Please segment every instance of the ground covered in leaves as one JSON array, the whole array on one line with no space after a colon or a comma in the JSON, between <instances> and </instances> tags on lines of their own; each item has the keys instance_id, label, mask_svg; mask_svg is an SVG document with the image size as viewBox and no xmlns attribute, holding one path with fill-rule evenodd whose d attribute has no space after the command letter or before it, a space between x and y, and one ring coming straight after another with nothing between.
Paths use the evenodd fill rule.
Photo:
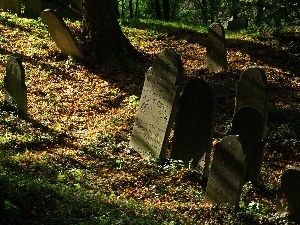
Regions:
<instances>
[{"instance_id":1,"label":"ground covered in leaves","mask_svg":"<svg viewBox=\"0 0 300 225\"><path fill-rule=\"evenodd\" d=\"M142 56L137 59L116 59L104 64L93 67L82 61L71 57L63 58L48 33L47 28L41 19L35 20L19 17L5 12L0 12L0 84L2 88L8 56L14 55L20 58L25 68L28 97L28 115L26 119L4 104L3 92L0 93L0 203L0 224L7 224L265 224L289 224L287 217L276 213L276 188L281 174L288 166L300 166L299 142L300 126L299 86L300 56L300 42L297 33L290 33L261 30L250 30L237 33L226 32L227 45L228 71L219 73L208 71L205 66L205 55L206 29L144 20L120 23L124 33ZM268 132L266 151L260 181L256 185L248 183L244 186L239 208L234 210L226 206L209 206L204 203L204 191L201 182L194 172L182 167L181 163L168 159L161 161L144 161L128 145L131 130L137 109L146 71L150 67L155 55L167 48L171 48L180 54L184 67L184 78L183 87L190 79L201 78L212 84L235 85L243 71L250 65L258 65L266 72L271 93L269 108ZM218 101L216 128L214 132L214 143L225 137L233 116L234 97ZM79 35L79 21L65 17L65 21L74 33Z\"/></svg>"}]
</instances>

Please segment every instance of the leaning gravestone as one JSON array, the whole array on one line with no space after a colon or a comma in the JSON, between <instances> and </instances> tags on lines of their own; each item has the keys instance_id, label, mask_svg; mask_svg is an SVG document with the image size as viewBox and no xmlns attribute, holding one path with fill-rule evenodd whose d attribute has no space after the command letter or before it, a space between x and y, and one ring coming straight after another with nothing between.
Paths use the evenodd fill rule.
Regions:
<instances>
[{"instance_id":1,"label":"leaning gravestone","mask_svg":"<svg viewBox=\"0 0 300 225\"><path fill-rule=\"evenodd\" d=\"M6 69L6 75L4 78L4 84L5 102L13 106L15 106L21 111L25 114L27 113L27 89L25 83L25 73L24 68L20 59L16 57L10 56L7 62Z\"/></svg>"},{"instance_id":2,"label":"leaning gravestone","mask_svg":"<svg viewBox=\"0 0 300 225\"><path fill-rule=\"evenodd\" d=\"M256 109L249 107L242 107L235 113L233 118L231 130L230 130L229 134L234 135L239 135L243 148L243 150L246 155L247 167L245 181L249 181L256 182L259 176L262 164L264 153L264 143L263 139L264 125L264 120L262 116Z\"/></svg>"},{"instance_id":3,"label":"leaning gravestone","mask_svg":"<svg viewBox=\"0 0 300 225\"><path fill-rule=\"evenodd\" d=\"M48 27L48 30L51 36L55 42L57 46L62 52L63 56L74 56L78 57L83 58L83 55L81 51L78 46L78 44L74 37L72 36L71 32L66 25L62 19L57 15L56 11L48 9L47 9L42 12L42 17Z\"/></svg>"},{"instance_id":4,"label":"leaning gravestone","mask_svg":"<svg viewBox=\"0 0 300 225\"><path fill-rule=\"evenodd\" d=\"M200 80L194 80L187 85L181 98L180 98L174 133L173 142L171 153L171 158L179 160L182 160L187 168L191 162L192 167L196 169L203 178L207 178L209 167L213 133L215 121L215 117L216 101L209 85L205 81L198 79Z\"/></svg>"},{"instance_id":5,"label":"leaning gravestone","mask_svg":"<svg viewBox=\"0 0 300 225\"><path fill-rule=\"evenodd\" d=\"M267 82L267 78L264 72L261 68L255 66L251 66L244 71L240 78L237 84L236 94L235 109L235 113L239 109L243 107L251 107L255 109L260 112L264 120L264 124L263 139L266 137L267 129L268 106L269 96L269 91Z\"/></svg>"},{"instance_id":6,"label":"leaning gravestone","mask_svg":"<svg viewBox=\"0 0 300 225\"><path fill-rule=\"evenodd\" d=\"M15 13L19 15L21 14L21 1L19 0L0 0L0 8L5 10L12 11L10 12Z\"/></svg>"},{"instance_id":7,"label":"leaning gravestone","mask_svg":"<svg viewBox=\"0 0 300 225\"><path fill-rule=\"evenodd\" d=\"M24 14L27 16L32 18L36 18L40 16L42 12L42 0L25 0L25 5Z\"/></svg>"},{"instance_id":8,"label":"leaning gravestone","mask_svg":"<svg viewBox=\"0 0 300 225\"><path fill-rule=\"evenodd\" d=\"M166 50L156 56L152 66L147 72L139 106L132 132L132 134L129 145L135 150L144 158L150 158L154 157L159 158L163 158L167 147L168 139L174 119L180 88L180 82L182 78L183 68L180 57L174 50Z\"/></svg>"},{"instance_id":9,"label":"leaning gravestone","mask_svg":"<svg viewBox=\"0 0 300 225\"><path fill-rule=\"evenodd\" d=\"M205 203L216 204L228 204L234 207L238 205L242 189L244 182L244 178L246 170L245 161L246 156L243 151L242 146L238 137L234 135L230 135L222 139L216 146L210 172L206 189L205 198Z\"/></svg>"},{"instance_id":10,"label":"leaning gravestone","mask_svg":"<svg viewBox=\"0 0 300 225\"><path fill-rule=\"evenodd\" d=\"M283 213L288 212L290 219L298 224L300 224L300 168L296 167L292 167L284 172L284 174L282 175L280 184L277 190L277 210L281 213Z\"/></svg>"},{"instance_id":11,"label":"leaning gravestone","mask_svg":"<svg viewBox=\"0 0 300 225\"><path fill-rule=\"evenodd\" d=\"M207 68L218 72L223 70L226 71L227 69L226 46L225 48L225 33L224 29L222 25L218 23L214 23L209 26L207 38L206 51L207 49L206 62Z\"/></svg>"}]
</instances>

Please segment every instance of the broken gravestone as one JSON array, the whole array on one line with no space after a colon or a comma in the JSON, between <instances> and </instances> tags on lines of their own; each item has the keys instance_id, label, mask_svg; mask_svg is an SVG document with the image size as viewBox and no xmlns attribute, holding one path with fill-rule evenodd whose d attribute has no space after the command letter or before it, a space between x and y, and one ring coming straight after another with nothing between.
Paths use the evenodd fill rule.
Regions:
<instances>
[{"instance_id":1,"label":"broken gravestone","mask_svg":"<svg viewBox=\"0 0 300 225\"><path fill-rule=\"evenodd\" d=\"M287 169L282 175L280 184L277 190L277 211L281 213L283 213L287 212L291 221L298 223L296 224L300 223L300 168L296 167L294 167Z\"/></svg>"},{"instance_id":2,"label":"broken gravestone","mask_svg":"<svg viewBox=\"0 0 300 225\"><path fill-rule=\"evenodd\" d=\"M0 0L0 7L1 9L11 11L13 13L15 13L19 15L21 14L21 1L19 0Z\"/></svg>"},{"instance_id":3,"label":"broken gravestone","mask_svg":"<svg viewBox=\"0 0 300 225\"><path fill-rule=\"evenodd\" d=\"M167 147L169 136L174 119L180 88L180 82L182 78L183 68L180 56L172 50L165 50L156 56L152 65L147 72L139 106L132 132L132 134L129 145L135 150L144 158L163 158Z\"/></svg>"},{"instance_id":4,"label":"broken gravestone","mask_svg":"<svg viewBox=\"0 0 300 225\"><path fill-rule=\"evenodd\" d=\"M69 29L66 25L62 18L59 17L55 10L54 10L47 9L42 12L42 17L48 27L48 30L51 36L55 42L57 46L61 51L64 56L75 56L81 58L83 58L83 54L81 50L79 49L78 44L76 40L71 33Z\"/></svg>"},{"instance_id":5,"label":"broken gravestone","mask_svg":"<svg viewBox=\"0 0 300 225\"><path fill-rule=\"evenodd\" d=\"M230 30L234 31L235 29L235 31L245 29L248 27L248 20L245 18L241 18L237 19L234 19L230 21L228 21L228 24L227 29Z\"/></svg>"},{"instance_id":6,"label":"broken gravestone","mask_svg":"<svg viewBox=\"0 0 300 225\"><path fill-rule=\"evenodd\" d=\"M245 159L246 157L243 151L242 146L238 137L234 135L229 135L222 139L216 146L207 184L205 196L205 202L211 204L228 204L234 207L238 206L239 201L242 189L244 183L245 171L246 173Z\"/></svg>"},{"instance_id":7,"label":"broken gravestone","mask_svg":"<svg viewBox=\"0 0 300 225\"><path fill-rule=\"evenodd\" d=\"M171 153L171 158L183 161L186 167L192 166L203 178L207 178L209 167L213 133L215 123L216 101L210 87L205 81L199 79L192 81L187 85L181 98L180 98L177 116L176 118L172 148Z\"/></svg>"},{"instance_id":8,"label":"broken gravestone","mask_svg":"<svg viewBox=\"0 0 300 225\"><path fill-rule=\"evenodd\" d=\"M267 129L268 105L269 97L269 91L267 82L267 78L263 70L256 66L250 66L243 72L237 84L236 94L235 109L235 113L239 109L243 107L251 107L255 109L262 115L264 122L263 139L266 137Z\"/></svg>"},{"instance_id":9,"label":"broken gravestone","mask_svg":"<svg viewBox=\"0 0 300 225\"><path fill-rule=\"evenodd\" d=\"M264 143L263 139L264 125L264 121L262 116L256 109L249 107L242 107L235 113L232 121L232 125L231 129L229 133L231 135L238 135L241 141L243 148L243 150L246 155L247 168L246 171L245 182L250 181L254 183L257 182L260 173L263 160L264 152Z\"/></svg>"},{"instance_id":10,"label":"broken gravestone","mask_svg":"<svg viewBox=\"0 0 300 225\"><path fill-rule=\"evenodd\" d=\"M209 26L208 31L206 49L207 50L206 61L207 68L216 71L216 72L224 70L225 72L227 69L227 59L226 55L225 38L225 33L224 29L222 25L218 23L214 23Z\"/></svg>"},{"instance_id":11,"label":"broken gravestone","mask_svg":"<svg viewBox=\"0 0 300 225\"><path fill-rule=\"evenodd\" d=\"M24 14L28 17L33 18L37 18L41 15L42 11L42 0L25 0L25 5Z\"/></svg>"},{"instance_id":12,"label":"broken gravestone","mask_svg":"<svg viewBox=\"0 0 300 225\"><path fill-rule=\"evenodd\" d=\"M27 113L27 88L25 84L25 73L24 68L20 59L16 57L12 56L10 56L7 62L6 69L6 75L4 78L4 92L5 102L13 106L14 106L25 114Z\"/></svg>"}]
</instances>

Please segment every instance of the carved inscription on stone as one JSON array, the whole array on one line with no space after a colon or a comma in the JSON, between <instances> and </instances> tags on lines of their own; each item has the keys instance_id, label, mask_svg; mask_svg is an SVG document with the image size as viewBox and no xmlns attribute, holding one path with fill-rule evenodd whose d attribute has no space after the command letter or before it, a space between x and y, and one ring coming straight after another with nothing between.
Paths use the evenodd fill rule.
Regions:
<instances>
[{"instance_id":1,"label":"carved inscription on stone","mask_svg":"<svg viewBox=\"0 0 300 225\"><path fill-rule=\"evenodd\" d=\"M234 135L230 135L222 139L216 146L206 189L205 200L206 203L219 204L228 204L233 206L237 206L239 201L246 171L245 160L246 157L242 149L242 146L238 137Z\"/></svg>"},{"instance_id":2,"label":"carved inscription on stone","mask_svg":"<svg viewBox=\"0 0 300 225\"><path fill-rule=\"evenodd\" d=\"M25 73L24 68L20 59L16 57L10 56L7 62L6 69L6 75L4 78L4 84L5 102L9 103L11 105L15 106L24 113L26 114L27 112L27 89L25 83Z\"/></svg>"},{"instance_id":3,"label":"carved inscription on stone","mask_svg":"<svg viewBox=\"0 0 300 225\"><path fill-rule=\"evenodd\" d=\"M184 161L185 166L189 166L189 164L201 174L203 178L207 178L209 166L212 143L212 139L215 121L215 115L216 101L209 85L204 80L192 80L186 87L182 96L180 99L179 104L174 133L172 149L171 154L171 158Z\"/></svg>"},{"instance_id":4,"label":"carved inscription on stone","mask_svg":"<svg viewBox=\"0 0 300 225\"><path fill-rule=\"evenodd\" d=\"M154 157L159 158L163 158L167 147L168 139L173 121L177 103L177 99L180 91L179 86L180 81L182 78L182 64L179 56L172 50L165 50L156 57L151 68L147 72L141 97L139 107L132 132L132 134L129 145L138 152L144 158L150 158Z\"/></svg>"}]
</instances>

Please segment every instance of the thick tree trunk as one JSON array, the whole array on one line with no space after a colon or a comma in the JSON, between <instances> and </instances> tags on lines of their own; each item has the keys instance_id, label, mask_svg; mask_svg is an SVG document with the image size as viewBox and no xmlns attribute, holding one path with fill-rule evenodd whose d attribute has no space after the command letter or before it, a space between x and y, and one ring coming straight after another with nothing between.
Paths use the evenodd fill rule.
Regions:
<instances>
[{"instance_id":1,"label":"thick tree trunk","mask_svg":"<svg viewBox=\"0 0 300 225\"><path fill-rule=\"evenodd\" d=\"M89 58L94 61L105 61L113 57L126 53L135 53L135 50L123 33L119 25L117 18L116 0L85 0L85 17L83 21L83 35L84 39L83 42L85 55Z\"/></svg>"}]
</instances>

